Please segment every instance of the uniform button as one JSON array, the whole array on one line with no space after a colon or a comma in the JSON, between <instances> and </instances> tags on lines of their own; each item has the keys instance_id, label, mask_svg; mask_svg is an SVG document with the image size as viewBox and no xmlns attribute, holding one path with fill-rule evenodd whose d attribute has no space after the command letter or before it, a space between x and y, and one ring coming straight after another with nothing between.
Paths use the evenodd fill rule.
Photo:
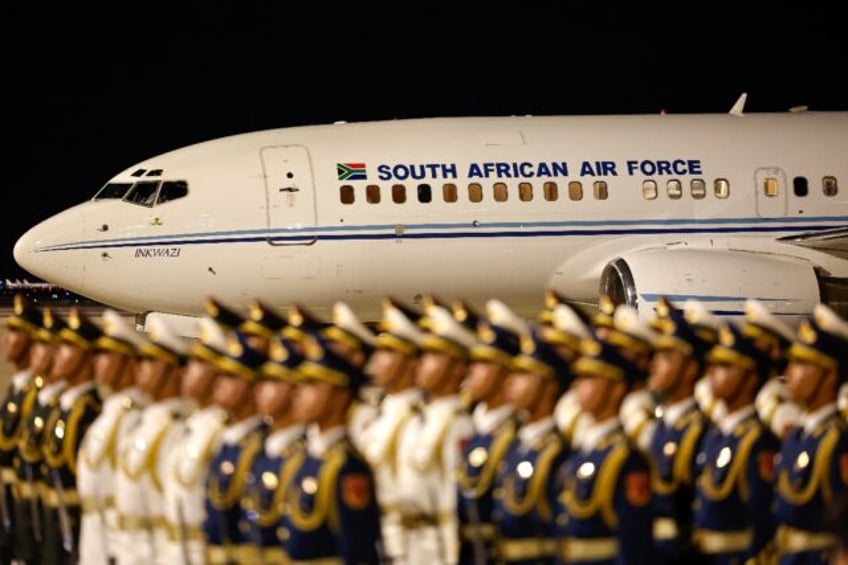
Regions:
<instances>
[{"instance_id":1,"label":"uniform button","mask_svg":"<svg viewBox=\"0 0 848 565\"><path fill-rule=\"evenodd\" d=\"M278 527L276 531L277 538L281 541L285 541L289 539L290 537L290 533L288 529L284 527Z\"/></svg>"}]
</instances>

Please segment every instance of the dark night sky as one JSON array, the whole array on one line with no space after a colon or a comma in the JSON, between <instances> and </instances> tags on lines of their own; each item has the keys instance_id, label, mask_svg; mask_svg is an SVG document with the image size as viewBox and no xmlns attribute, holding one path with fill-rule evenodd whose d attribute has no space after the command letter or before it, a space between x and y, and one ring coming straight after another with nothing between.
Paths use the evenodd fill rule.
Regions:
<instances>
[{"instance_id":1,"label":"dark night sky","mask_svg":"<svg viewBox=\"0 0 848 565\"><path fill-rule=\"evenodd\" d=\"M831 2L812 0L781 7L775 2L635 2L567 1L386 3L372 4L313 2L116 2L104 9L81 2L48 3L11 1L0 6L2 65L0 88L4 190L0 277L25 276L11 258L15 240L27 227L68 206L87 199L114 174L140 160L190 143L250 130L319 123L434 116L588 114L727 112L742 91L748 91L747 112L778 111L805 104L812 110L848 110L842 82L848 63L848 38Z\"/></svg>"}]
</instances>

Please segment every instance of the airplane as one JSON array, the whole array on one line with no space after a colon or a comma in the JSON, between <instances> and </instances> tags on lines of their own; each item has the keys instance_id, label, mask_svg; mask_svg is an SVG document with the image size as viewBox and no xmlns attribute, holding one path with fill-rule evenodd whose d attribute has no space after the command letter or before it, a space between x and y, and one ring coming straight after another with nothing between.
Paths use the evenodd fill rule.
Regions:
<instances>
[{"instance_id":1,"label":"airplane","mask_svg":"<svg viewBox=\"0 0 848 565\"><path fill-rule=\"evenodd\" d=\"M319 315L328 315L334 301L344 301L364 320L379 320L381 298L390 295L416 306L426 296L459 297L474 306L496 297L530 320L540 312L546 287L591 306L603 293L650 316L660 295L678 303L690 298L705 301L717 316L739 316L748 297L758 298L783 319L796 321L820 301L839 306L848 294L848 159L848 112L795 109L785 112L745 113L745 93L727 113L560 116L439 117L298 126L244 133L198 143L145 159L116 174L89 199L40 222L20 236L14 247L15 262L32 275L108 306L137 314L141 324L150 312L187 320L202 316L205 296L244 309L255 298L282 310L297 302Z\"/></svg>"}]
</instances>

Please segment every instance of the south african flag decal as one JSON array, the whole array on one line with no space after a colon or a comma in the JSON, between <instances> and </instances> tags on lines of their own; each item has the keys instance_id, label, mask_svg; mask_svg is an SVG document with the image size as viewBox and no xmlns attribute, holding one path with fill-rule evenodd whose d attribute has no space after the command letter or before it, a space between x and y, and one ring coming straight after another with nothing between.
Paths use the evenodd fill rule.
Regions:
<instances>
[{"instance_id":1,"label":"south african flag decal","mask_svg":"<svg viewBox=\"0 0 848 565\"><path fill-rule=\"evenodd\" d=\"M338 163L337 166L338 180L344 181L367 180L366 165L363 163Z\"/></svg>"}]
</instances>

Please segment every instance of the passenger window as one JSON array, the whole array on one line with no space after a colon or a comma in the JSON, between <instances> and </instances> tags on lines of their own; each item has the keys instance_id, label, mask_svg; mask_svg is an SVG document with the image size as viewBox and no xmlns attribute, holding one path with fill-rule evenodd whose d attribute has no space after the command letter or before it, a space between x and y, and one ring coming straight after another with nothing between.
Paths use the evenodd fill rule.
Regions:
<instances>
[{"instance_id":1,"label":"passenger window","mask_svg":"<svg viewBox=\"0 0 848 565\"><path fill-rule=\"evenodd\" d=\"M838 191L838 187L836 178L832 176L826 176L822 178L823 184L823 189L824 195L829 196L833 196L837 195Z\"/></svg>"},{"instance_id":2,"label":"passenger window","mask_svg":"<svg viewBox=\"0 0 848 565\"><path fill-rule=\"evenodd\" d=\"M577 201L582 200L583 194L582 183L579 181L570 181L568 184L569 198L573 201Z\"/></svg>"},{"instance_id":3,"label":"passenger window","mask_svg":"<svg viewBox=\"0 0 848 565\"><path fill-rule=\"evenodd\" d=\"M380 189L379 185L366 185L366 201L371 204L378 204L380 201Z\"/></svg>"},{"instance_id":4,"label":"passenger window","mask_svg":"<svg viewBox=\"0 0 848 565\"><path fill-rule=\"evenodd\" d=\"M126 201L136 204L151 207L155 201L156 193L160 183L160 181L140 181L135 184L125 198Z\"/></svg>"},{"instance_id":5,"label":"passenger window","mask_svg":"<svg viewBox=\"0 0 848 565\"><path fill-rule=\"evenodd\" d=\"M793 180L793 191L795 195L799 197L803 197L807 196L809 191L808 182L806 177L794 177Z\"/></svg>"},{"instance_id":6,"label":"passenger window","mask_svg":"<svg viewBox=\"0 0 848 565\"><path fill-rule=\"evenodd\" d=\"M188 192L187 183L186 181L164 181L160 190L157 202L157 204L162 204L166 202L175 200L186 196Z\"/></svg>"},{"instance_id":7,"label":"passenger window","mask_svg":"<svg viewBox=\"0 0 848 565\"><path fill-rule=\"evenodd\" d=\"M774 198L779 195L779 186L778 179L774 177L766 177L763 182L763 189L765 197Z\"/></svg>"},{"instance_id":8,"label":"passenger window","mask_svg":"<svg viewBox=\"0 0 848 565\"><path fill-rule=\"evenodd\" d=\"M655 200L658 195L658 188L656 182L653 180L649 179L647 180L643 180L642 185L642 194L644 199L649 200Z\"/></svg>"},{"instance_id":9,"label":"passenger window","mask_svg":"<svg viewBox=\"0 0 848 565\"><path fill-rule=\"evenodd\" d=\"M558 198L558 184L552 181L549 181L544 183L543 187L544 197L546 201L556 201Z\"/></svg>"},{"instance_id":10,"label":"passenger window","mask_svg":"<svg viewBox=\"0 0 848 565\"><path fill-rule=\"evenodd\" d=\"M483 194L482 187L479 183L471 183L468 187L468 191L469 201L474 203L481 202Z\"/></svg>"},{"instance_id":11,"label":"passenger window","mask_svg":"<svg viewBox=\"0 0 848 565\"><path fill-rule=\"evenodd\" d=\"M392 186L392 198L393 202L397 204L401 204L406 202L406 196L405 185L400 184L396 184Z\"/></svg>"},{"instance_id":12,"label":"passenger window","mask_svg":"<svg viewBox=\"0 0 848 565\"><path fill-rule=\"evenodd\" d=\"M447 183L443 185L443 198L445 202L452 203L457 201L458 197L458 193L456 184L451 183Z\"/></svg>"},{"instance_id":13,"label":"passenger window","mask_svg":"<svg viewBox=\"0 0 848 565\"><path fill-rule=\"evenodd\" d=\"M342 185L340 188L340 199L341 203L346 205L353 204L355 201L354 191L353 186L349 185Z\"/></svg>"},{"instance_id":14,"label":"passenger window","mask_svg":"<svg viewBox=\"0 0 848 565\"><path fill-rule=\"evenodd\" d=\"M728 198L730 194L730 190L729 181L723 178L719 178L714 181L714 193L716 197L720 199L724 199Z\"/></svg>"},{"instance_id":15,"label":"passenger window","mask_svg":"<svg viewBox=\"0 0 848 565\"><path fill-rule=\"evenodd\" d=\"M702 199L706 197L706 184L704 180L699 178L690 180L690 189L691 195L693 199Z\"/></svg>"},{"instance_id":16,"label":"passenger window","mask_svg":"<svg viewBox=\"0 0 848 565\"><path fill-rule=\"evenodd\" d=\"M533 187L531 183L527 182L521 182L519 185L519 199L522 201L532 201L533 197Z\"/></svg>"},{"instance_id":17,"label":"passenger window","mask_svg":"<svg viewBox=\"0 0 848 565\"><path fill-rule=\"evenodd\" d=\"M507 201L508 196L507 187L505 183L499 182L494 184L493 188L494 194L494 200L497 202L502 202Z\"/></svg>"},{"instance_id":18,"label":"passenger window","mask_svg":"<svg viewBox=\"0 0 848 565\"><path fill-rule=\"evenodd\" d=\"M422 203L430 203L432 200L432 195L431 186L428 184L419 184L417 187L418 201Z\"/></svg>"},{"instance_id":19,"label":"passenger window","mask_svg":"<svg viewBox=\"0 0 848 565\"><path fill-rule=\"evenodd\" d=\"M671 179L667 181L667 194L669 198L674 200L682 198L682 185L678 179Z\"/></svg>"},{"instance_id":20,"label":"passenger window","mask_svg":"<svg viewBox=\"0 0 848 565\"><path fill-rule=\"evenodd\" d=\"M595 199L600 200L606 200L608 197L608 187L606 181L595 181L593 184L593 190Z\"/></svg>"}]
</instances>

